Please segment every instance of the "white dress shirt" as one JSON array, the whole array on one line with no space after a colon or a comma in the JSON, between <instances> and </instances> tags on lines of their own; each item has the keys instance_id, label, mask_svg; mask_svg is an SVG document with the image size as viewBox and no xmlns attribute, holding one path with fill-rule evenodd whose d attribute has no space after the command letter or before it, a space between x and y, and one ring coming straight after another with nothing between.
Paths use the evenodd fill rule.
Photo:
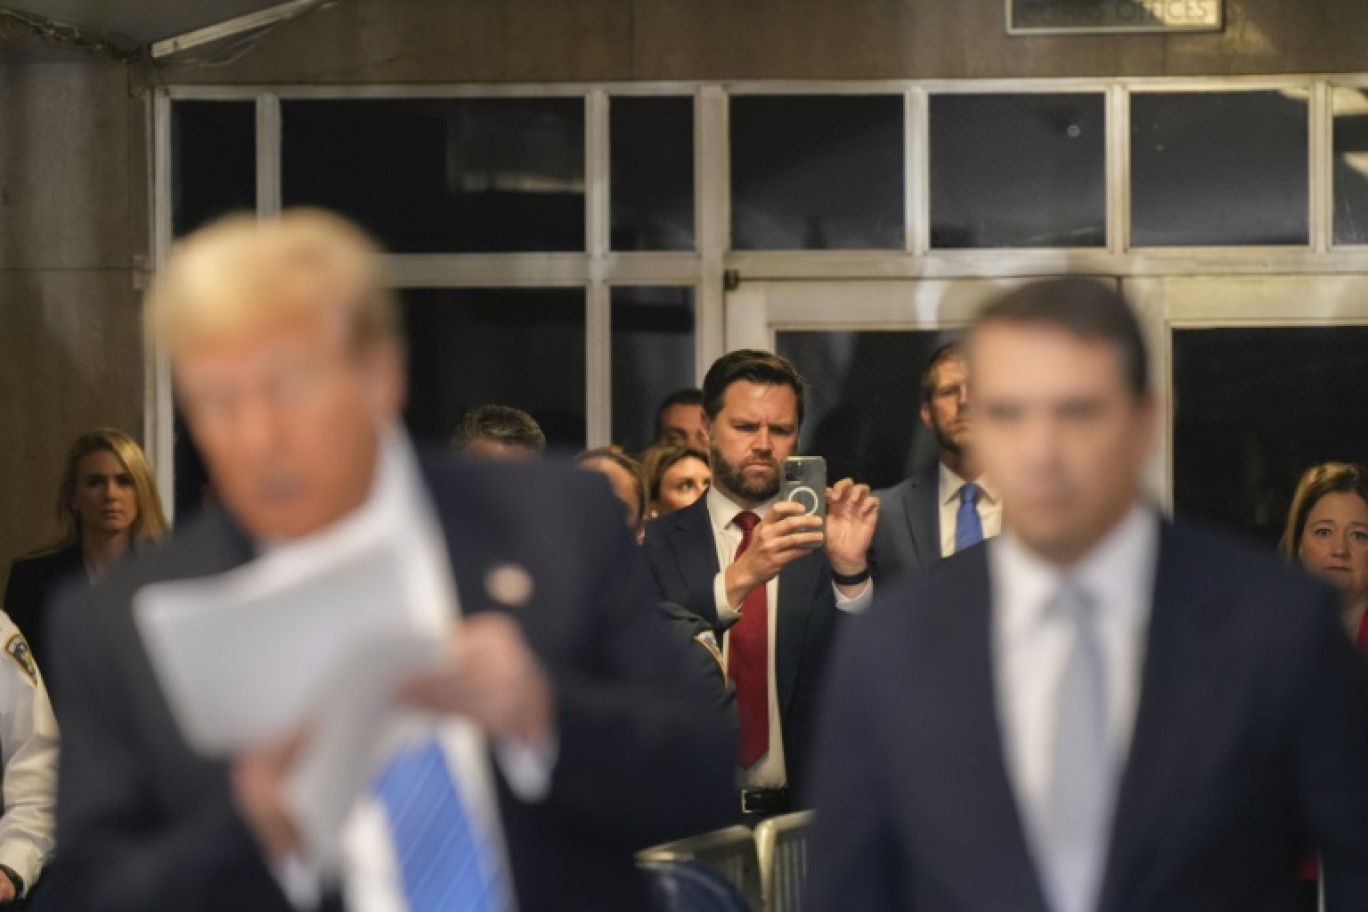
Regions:
<instances>
[{"instance_id":1,"label":"white dress shirt","mask_svg":"<svg viewBox=\"0 0 1368 912\"><path fill-rule=\"evenodd\" d=\"M938 463L938 482L939 523L941 542L941 557L949 557L955 553L956 528L961 500L960 492L968 482L942 463ZM985 540L998 536L1002 529L1002 502L996 489L985 476L974 481L980 492L976 507L981 523Z\"/></svg>"},{"instance_id":2,"label":"white dress shirt","mask_svg":"<svg viewBox=\"0 0 1368 912\"><path fill-rule=\"evenodd\" d=\"M444 536L407 436L393 428L382 437L375 479L366 503L330 528L293 544L316 548L331 540L349 549L366 538L391 548L401 561L409 623L436 636L448 636L460 617L460 607ZM453 716L432 717L417 712L396 710L390 729L378 740L391 751L414 739L434 734L443 749L454 781L481 842L502 856L489 861L509 873L486 740L478 726ZM404 912L407 908L384 809L378 798L369 793L361 795L342 832L346 868L343 886L348 908L370 912ZM497 743L495 754L509 786L521 799L531 802L544 798L549 789L557 749L532 750L514 742ZM292 859L276 871L292 902L302 910L317 906L320 894L320 878L299 859Z\"/></svg>"},{"instance_id":3,"label":"white dress shirt","mask_svg":"<svg viewBox=\"0 0 1368 912\"><path fill-rule=\"evenodd\" d=\"M1160 521L1151 508L1137 504L1083 561L1070 568L1057 567L1032 552L1009 531L988 545L992 604L991 628L996 698L1006 765L1028 833L1038 833L1045 815L1057 714L1056 696L1073 644L1075 627L1068 618L1047 609L1066 580L1076 583L1096 605L1098 630L1106 666L1109 737L1115 761L1113 767L1119 777L1129 750L1140 692L1146 637L1152 606Z\"/></svg>"},{"instance_id":4,"label":"white dress shirt","mask_svg":"<svg viewBox=\"0 0 1368 912\"><path fill-rule=\"evenodd\" d=\"M776 680L775 648L779 598L779 579L777 575L766 584L768 608L768 708L770 743L769 751L751 767L738 772L739 785L746 788L776 788L785 786L787 782ZM737 504L712 485L705 495L716 547L720 570L714 581L715 605L720 623L725 625L740 619L740 606L732 606L727 599L725 571L734 561L744 533L734 522L736 516L747 509ZM857 614L867 609L873 600L873 583L871 579L856 597L846 597L833 585L836 607L841 610ZM751 510L763 520L778 498L766 502ZM729 661L729 637L724 642L724 662Z\"/></svg>"},{"instance_id":5,"label":"white dress shirt","mask_svg":"<svg viewBox=\"0 0 1368 912\"><path fill-rule=\"evenodd\" d=\"M36 880L53 851L59 739L57 725L43 681L21 634L8 616L0 612L0 688L0 760L3 764L3 812L0 816L0 862L18 874L28 890Z\"/></svg>"}]
</instances>

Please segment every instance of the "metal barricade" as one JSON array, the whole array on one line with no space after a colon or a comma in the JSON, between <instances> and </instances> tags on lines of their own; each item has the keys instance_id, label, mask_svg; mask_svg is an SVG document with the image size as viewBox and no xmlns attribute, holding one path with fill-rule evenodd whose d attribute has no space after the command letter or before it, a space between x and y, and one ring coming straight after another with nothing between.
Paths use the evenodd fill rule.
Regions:
<instances>
[{"instance_id":1,"label":"metal barricade","mask_svg":"<svg viewBox=\"0 0 1368 912\"><path fill-rule=\"evenodd\" d=\"M753 909L763 909L762 874L758 859L756 839L748 828L741 826L733 827L649 848L638 853L637 860L641 864L697 861L715 870L739 890Z\"/></svg>"},{"instance_id":2,"label":"metal barricade","mask_svg":"<svg viewBox=\"0 0 1368 912\"><path fill-rule=\"evenodd\" d=\"M761 878L762 908L769 912L800 912L806 883L807 871L807 841L814 817L813 811L803 811L769 819L759 824L753 832Z\"/></svg>"}]
</instances>

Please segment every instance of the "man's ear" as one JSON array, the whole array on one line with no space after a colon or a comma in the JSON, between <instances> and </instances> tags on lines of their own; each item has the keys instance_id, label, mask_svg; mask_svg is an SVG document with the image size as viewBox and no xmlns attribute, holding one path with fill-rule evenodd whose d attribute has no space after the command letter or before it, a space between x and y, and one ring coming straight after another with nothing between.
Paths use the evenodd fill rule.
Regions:
<instances>
[{"instance_id":1,"label":"man's ear","mask_svg":"<svg viewBox=\"0 0 1368 912\"><path fill-rule=\"evenodd\" d=\"M381 422L389 422L401 413L406 399L407 389L406 359L399 346L388 341L374 344L364 356L363 368L365 372L369 403L375 418Z\"/></svg>"},{"instance_id":2,"label":"man's ear","mask_svg":"<svg viewBox=\"0 0 1368 912\"><path fill-rule=\"evenodd\" d=\"M928 429L934 430L930 406L924 403L921 407L920 412L920 416L923 423Z\"/></svg>"}]
</instances>

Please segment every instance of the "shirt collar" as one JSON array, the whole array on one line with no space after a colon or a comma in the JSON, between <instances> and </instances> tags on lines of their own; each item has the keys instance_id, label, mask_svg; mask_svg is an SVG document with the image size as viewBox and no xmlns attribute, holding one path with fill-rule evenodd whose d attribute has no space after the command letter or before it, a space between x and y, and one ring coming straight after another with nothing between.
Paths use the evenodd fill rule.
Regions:
<instances>
[{"instance_id":1,"label":"shirt collar","mask_svg":"<svg viewBox=\"0 0 1368 912\"><path fill-rule=\"evenodd\" d=\"M771 508L778 500L777 496L768 500L754 508L748 508L740 505L724 494L714 485L710 486L705 495L707 507L714 532L718 533L733 528L732 524L737 514L749 509L763 520Z\"/></svg>"},{"instance_id":2,"label":"shirt collar","mask_svg":"<svg viewBox=\"0 0 1368 912\"><path fill-rule=\"evenodd\" d=\"M1029 549L1008 529L988 545L994 584L995 603L1001 607L1000 620L1004 634L1008 637L1041 620L1051 601L1067 579L1077 583L1106 611L1120 611L1127 626L1138 626L1147 618L1151 603L1158 552L1159 518L1150 506L1137 502L1122 520L1075 566L1068 568L1053 564Z\"/></svg>"},{"instance_id":3,"label":"shirt collar","mask_svg":"<svg viewBox=\"0 0 1368 912\"><path fill-rule=\"evenodd\" d=\"M942 462L938 462L939 492L940 501L942 505L948 505L952 503L958 503L961 490L968 482L948 467ZM986 475L981 475L974 483L979 489L982 500L994 505L998 503L999 497L997 490Z\"/></svg>"}]
</instances>

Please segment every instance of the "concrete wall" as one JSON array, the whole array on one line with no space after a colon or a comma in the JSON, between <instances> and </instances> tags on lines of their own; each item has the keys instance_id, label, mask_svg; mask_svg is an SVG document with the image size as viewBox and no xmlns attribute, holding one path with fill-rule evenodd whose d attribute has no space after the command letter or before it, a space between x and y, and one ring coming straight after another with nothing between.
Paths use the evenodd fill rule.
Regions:
<instances>
[{"instance_id":1,"label":"concrete wall","mask_svg":"<svg viewBox=\"0 0 1368 912\"><path fill-rule=\"evenodd\" d=\"M1227 28L1221 35L1007 38L1002 0L452 0L341 0L336 5L282 27L231 67L169 73L175 82L365 83L717 79L854 79L958 77L1134 76L1354 71L1368 68L1368 4L1355 0L1227 0Z\"/></svg>"},{"instance_id":2,"label":"concrete wall","mask_svg":"<svg viewBox=\"0 0 1368 912\"><path fill-rule=\"evenodd\" d=\"M145 210L142 194L143 148L141 105L130 100L128 70L120 65L86 61L73 63L35 63L0 67L0 428L5 428L5 445L0 447L0 574L7 570L10 559L48 540L56 530L52 509L63 454L74 436L95 425L113 425L140 437L142 426L142 350L131 266L134 250L140 249Z\"/></svg>"}]
</instances>

